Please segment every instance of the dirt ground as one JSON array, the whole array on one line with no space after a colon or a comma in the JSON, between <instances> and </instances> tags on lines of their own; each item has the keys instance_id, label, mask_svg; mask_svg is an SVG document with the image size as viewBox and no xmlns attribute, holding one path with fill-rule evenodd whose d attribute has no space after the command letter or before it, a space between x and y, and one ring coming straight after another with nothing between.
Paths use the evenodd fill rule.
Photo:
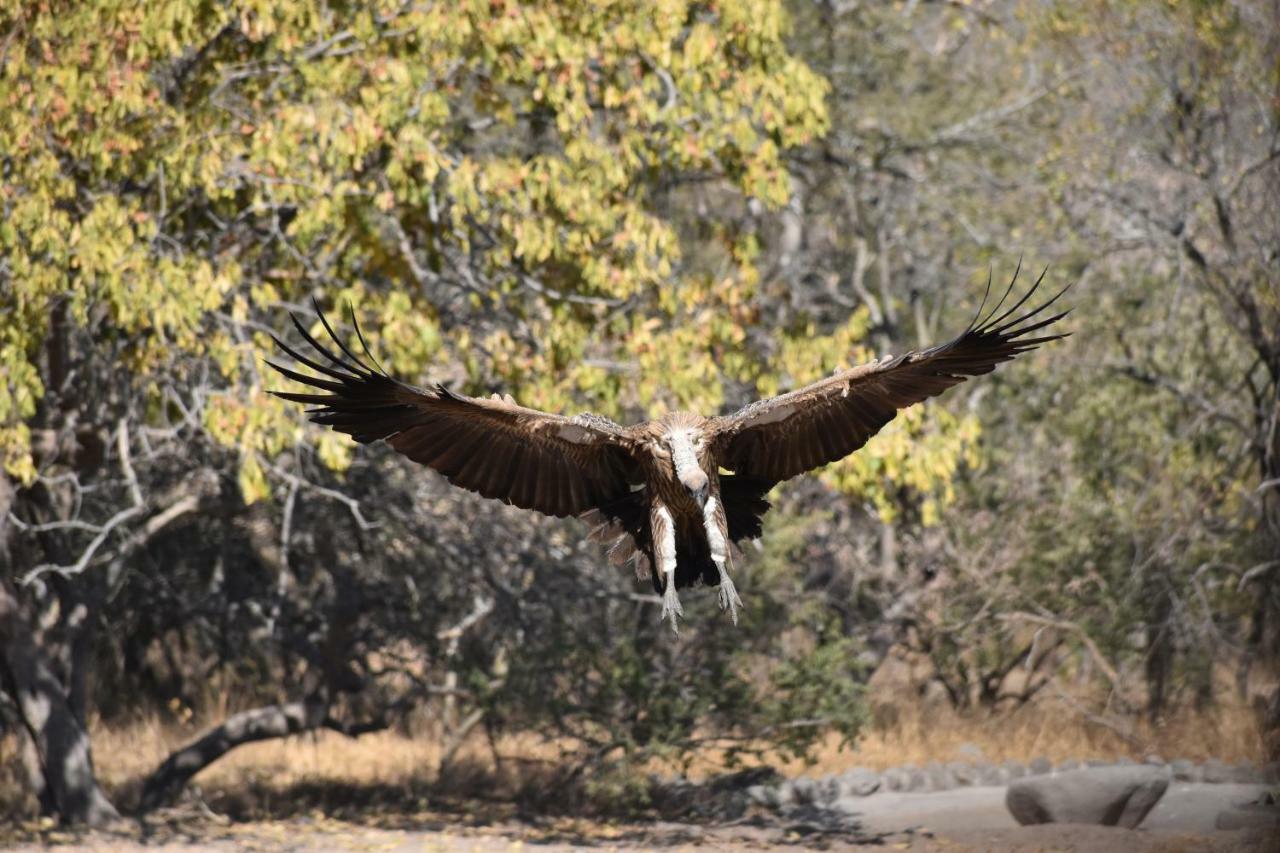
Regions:
<instances>
[{"instance_id":1,"label":"dirt ground","mask_svg":"<svg viewBox=\"0 0 1280 853\"><path fill-rule=\"evenodd\" d=\"M178 820L146 826L123 825L116 831L75 835L49 830L40 831L11 849L21 851L47 850L51 845L62 851L220 851L243 850L326 851L471 851L491 853L529 848L544 853L577 850L656 850L819 849L835 851L903 850L924 853L1005 853L1039 851L1098 853L1270 853L1280 850L1280 838L1254 831L1214 832L1210 834L1132 830L1095 826L1055 825L975 830L971 829L923 831L872 837L853 831L829 831L757 818L731 824L701 825L672 823L618 824L579 821L507 821L482 827L449 822L450 818L418 816L395 826L374 827L321 818L235 823L213 820Z\"/></svg>"}]
</instances>

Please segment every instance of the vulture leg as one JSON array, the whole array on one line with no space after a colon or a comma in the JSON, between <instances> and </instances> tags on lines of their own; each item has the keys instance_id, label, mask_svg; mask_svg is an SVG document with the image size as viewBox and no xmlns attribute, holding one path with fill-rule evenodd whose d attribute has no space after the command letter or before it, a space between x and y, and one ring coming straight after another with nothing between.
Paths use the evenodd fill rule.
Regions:
<instances>
[{"instance_id":1,"label":"vulture leg","mask_svg":"<svg viewBox=\"0 0 1280 853\"><path fill-rule=\"evenodd\" d=\"M733 623L737 625L737 609L742 603L727 569L728 556L727 539L727 519L722 506L715 496L710 496L704 505L704 525L712 559L716 566L719 574L719 603L721 610L729 610Z\"/></svg>"},{"instance_id":2,"label":"vulture leg","mask_svg":"<svg viewBox=\"0 0 1280 853\"><path fill-rule=\"evenodd\" d=\"M655 500L651 515L651 526L658 572L664 577L665 583L661 619L670 619L672 630L678 634L677 617L683 616L683 610L677 594L675 577L676 563L675 522L669 510L659 501Z\"/></svg>"}]
</instances>

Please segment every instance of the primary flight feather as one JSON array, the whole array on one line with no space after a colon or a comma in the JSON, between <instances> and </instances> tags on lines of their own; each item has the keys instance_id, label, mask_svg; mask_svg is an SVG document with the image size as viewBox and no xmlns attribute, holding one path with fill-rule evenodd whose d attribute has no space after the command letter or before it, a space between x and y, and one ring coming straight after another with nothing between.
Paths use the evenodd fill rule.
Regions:
<instances>
[{"instance_id":1,"label":"primary flight feather","mask_svg":"<svg viewBox=\"0 0 1280 853\"><path fill-rule=\"evenodd\" d=\"M564 416L522 407L508 397L471 398L438 385L424 390L399 381L378 367L356 325L356 333L371 365L348 349L317 307L320 320L337 351L315 339L295 316L292 321L312 352L305 355L277 339L281 350L319 375L312 376L268 361L274 369L320 393L272 392L283 399L311 405L308 417L365 443L384 440L402 454L443 474L454 485L524 508L559 517L578 516L594 524L596 537L612 541L610 555L616 563L634 559L639 575L648 575L663 598L662 616L674 625L682 610L676 590L700 582L719 587L719 604L736 619L740 601L729 572L729 544L760 536L767 492L777 483L842 458L859 449L900 411L1064 334L1039 334L1069 312L1047 313L1063 292L1019 314L1040 284L1039 279L1014 305L1001 311L1014 282L996 307L946 344L856 367L779 396L751 403L733 414L709 418L682 411L627 428L595 414Z\"/></svg>"}]
</instances>

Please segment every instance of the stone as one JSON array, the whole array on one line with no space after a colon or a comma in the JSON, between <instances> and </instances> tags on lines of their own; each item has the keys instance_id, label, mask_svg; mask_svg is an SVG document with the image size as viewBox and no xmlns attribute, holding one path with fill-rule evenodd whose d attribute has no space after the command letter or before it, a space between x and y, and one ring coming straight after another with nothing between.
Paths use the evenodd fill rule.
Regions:
<instances>
[{"instance_id":1,"label":"stone","mask_svg":"<svg viewBox=\"0 0 1280 853\"><path fill-rule=\"evenodd\" d=\"M800 805L812 804L818 801L819 792L817 783L812 778L802 777L785 784L790 787L791 791L790 801Z\"/></svg>"},{"instance_id":2,"label":"stone","mask_svg":"<svg viewBox=\"0 0 1280 853\"><path fill-rule=\"evenodd\" d=\"M777 788L763 785L754 785L748 787L745 792L750 802L771 809L775 809L780 805L780 801Z\"/></svg>"},{"instance_id":3,"label":"stone","mask_svg":"<svg viewBox=\"0 0 1280 853\"><path fill-rule=\"evenodd\" d=\"M1233 765L1229 769L1230 779L1237 784L1252 784L1261 782L1261 773L1258 767L1250 760L1244 760Z\"/></svg>"},{"instance_id":4,"label":"stone","mask_svg":"<svg viewBox=\"0 0 1280 853\"><path fill-rule=\"evenodd\" d=\"M968 759L973 763L984 760L986 758L985 754L981 748L971 742L965 742L955 749L955 754L961 758Z\"/></svg>"},{"instance_id":5,"label":"stone","mask_svg":"<svg viewBox=\"0 0 1280 853\"><path fill-rule=\"evenodd\" d=\"M1143 763L1150 765L1163 766L1167 764L1161 756L1154 754L1150 754L1145 757Z\"/></svg>"},{"instance_id":6,"label":"stone","mask_svg":"<svg viewBox=\"0 0 1280 853\"><path fill-rule=\"evenodd\" d=\"M1006 770L1008 780L1014 780L1019 779L1027 775L1025 766L1019 762L1010 760L1005 762L1002 766Z\"/></svg>"},{"instance_id":7,"label":"stone","mask_svg":"<svg viewBox=\"0 0 1280 853\"><path fill-rule=\"evenodd\" d=\"M1135 765L1072 770L1053 776L1041 776L1018 780L1010 785L1006 798L1006 807L1020 824L1061 823L1095 824L1136 828L1164 794L1170 782L1170 775L1166 769Z\"/></svg>"},{"instance_id":8,"label":"stone","mask_svg":"<svg viewBox=\"0 0 1280 853\"><path fill-rule=\"evenodd\" d=\"M881 773L882 786L884 790L894 792L901 792L909 790L910 780L910 771L903 768L892 768Z\"/></svg>"},{"instance_id":9,"label":"stone","mask_svg":"<svg viewBox=\"0 0 1280 853\"><path fill-rule=\"evenodd\" d=\"M1224 762L1215 758L1211 758L1203 763L1202 768L1202 780L1207 783L1224 783L1231 780L1231 771Z\"/></svg>"},{"instance_id":10,"label":"stone","mask_svg":"<svg viewBox=\"0 0 1280 853\"><path fill-rule=\"evenodd\" d=\"M1197 782L1201 781L1202 773L1201 768L1193 762L1184 758L1180 758L1173 761L1170 766L1174 779L1181 782Z\"/></svg>"},{"instance_id":11,"label":"stone","mask_svg":"<svg viewBox=\"0 0 1280 853\"><path fill-rule=\"evenodd\" d=\"M864 767L856 767L842 774L838 777L841 795L846 796L861 797L868 796L880 789L882 783L880 775Z\"/></svg>"},{"instance_id":12,"label":"stone","mask_svg":"<svg viewBox=\"0 0 1280 853\"><path fill-rule=\"evenodd\" d=\"M829 805L839 798L841 794L841 785L840 778L833 774L822 777L816 781L816 790L817 802L825 805Z\"/></svg>"},{"instance_id":13,"label":"stone","mask_svg":"<svg viewBox=\"0 0 1280 853\"><path fill-rule=\"evenodd\" d=\"M1028 771L1029 775L1046 775L1052 772L1053 766L1051 762L1046 758L1042 756L1032 760L1028 766Z\"/></svg>"},{"instance_id":14,"label":"stone","mask_svg":"<svg viewBox=\"0 0 1280 853\"><path fill-rule=\"evenodd\" d=\"M1280 762L1273 761L1265 765L1261 770L1260 774L1262 784L1271 785L1280 784Z\"/></svg>"},{"instance_id":15,"label":"stone","mask_svg":"<svg viewBox=\"0 0 1280 853\"><path fill-rule=\"evenodd\" d=\"M983 763L976 766L979 773L980 785L985 786L1004 786L1008 784L1010 780L1008 772L1004 767L995 765L988 763Z\"/></svg>"},{"instance_id":16,"label":"stone","mask_svg":"<svg viewBox=\"0 0 1280 853\"><path fill-rule=\"evenodd\" d=\"M1079 769L1084 765L1077 759L1068 759L1058 764L1054 771L1059 773Z\"/></svg>"},{"instance_id":17,"label":"stone","mask_svg":"<svg viewBox=\"0 0 1280 853\"><path fill-rule=\"evenodd\" d=\"M964 762L956 761L948 764L947 768L956 787L967 787L981 784L981 773L975 765Z\"/></svg>"},{"instance_id":18,"label":"stone","mask_svg":"<svg viewBox=\"0 0 1280 853\"><path fill-rule=\"evenodd\" d=\"M947 766L935 761L930 761L925 768L925 772L928 778L929 790L934 791L945 791L956 787L956 783Z\"/></svg>"},{"instance_id":19,"label":"stone","mask_svg":"<svg viewBox=\"0 0 1280 853\"><path fill-rule=\"evenodd\" d=\"M1257 829L1280 829L1280 810L1274 805L1251 803L1238 805L1219 813L1215 820L1215 826L1218 830Z\"/></svg>"},{"instance_id":20,"label":"stone","mask_svg":"<svg viewBox=\"0 0 1280 853\"><path fill-rule=\"evenodd\" d=\"M905 790L915 793L924 793L929 791L931 783L928 773L924 770L917 767L912 767L909 772L909 777L908 786Z\"/></svg>"}]
</instances>

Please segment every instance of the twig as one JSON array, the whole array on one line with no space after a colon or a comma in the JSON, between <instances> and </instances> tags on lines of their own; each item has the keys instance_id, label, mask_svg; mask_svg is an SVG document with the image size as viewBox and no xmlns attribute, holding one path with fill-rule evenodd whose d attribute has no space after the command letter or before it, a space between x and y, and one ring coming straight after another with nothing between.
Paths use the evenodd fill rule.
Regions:
<instances>
[{"instance_id":1,"label":"twig","mask_svg":"<svg viewBox=\"0 0 1280 853\"><path fill-rule=\"evenodd\" d=\"M146 506L131 461L127 420L121 419L117 431L117 448L121 466L133 505L117 512L106 522L77 561L71 567L48 563L39 565L24 574L19 583L25 586L32 584L45 574L51 572L66 577L77 575L85 570L99 549L118 526L145 511Z\"/></svg>"}]
</instances>

